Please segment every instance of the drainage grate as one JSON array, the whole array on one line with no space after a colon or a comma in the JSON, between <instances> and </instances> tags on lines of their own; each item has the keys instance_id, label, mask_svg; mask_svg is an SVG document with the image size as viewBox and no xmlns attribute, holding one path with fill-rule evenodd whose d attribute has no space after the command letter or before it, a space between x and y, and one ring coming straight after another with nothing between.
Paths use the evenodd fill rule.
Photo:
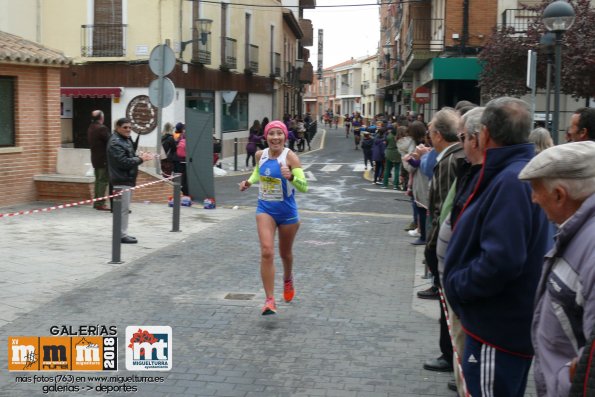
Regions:
<instances>
[{"instance_id":1,"label":"drainage grate","mask_svg":"<svg viewBox=\"0 0 595 397\"><path fill-rule=\"evenodd\" d=\"M224 298L224 299L233 300L252 300L255 296L255 294L251 294L233 293L228 293Z\"/></svg>"}]
</instances>

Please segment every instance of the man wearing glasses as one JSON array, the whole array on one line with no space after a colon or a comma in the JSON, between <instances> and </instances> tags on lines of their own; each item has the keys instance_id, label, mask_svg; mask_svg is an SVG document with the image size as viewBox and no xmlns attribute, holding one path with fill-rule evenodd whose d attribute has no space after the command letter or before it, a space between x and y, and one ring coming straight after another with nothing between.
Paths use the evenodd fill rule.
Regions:
<instances>
[{"instance_id":1,"label":"man wearing glasses","mask_svg":"<svg viewBox=\"0 0 595 397\"><path fill-rule=\"evenodd\" d=\"M138 166L144 162L153 158L153 155L149 153L141 153L139 157L136 155L131 136L131 121L126 118L121 118L116 121L115 133L111 135L107 146L108 168L110 181L114 187L114 189L123 190L121 202L122 202L121 215L121 243L129 244L133 244L137 243L137 239L128 235L128 217L131 198L131 192L130 188L135 186L138 172Z\"/></svg>"}]
</instances>

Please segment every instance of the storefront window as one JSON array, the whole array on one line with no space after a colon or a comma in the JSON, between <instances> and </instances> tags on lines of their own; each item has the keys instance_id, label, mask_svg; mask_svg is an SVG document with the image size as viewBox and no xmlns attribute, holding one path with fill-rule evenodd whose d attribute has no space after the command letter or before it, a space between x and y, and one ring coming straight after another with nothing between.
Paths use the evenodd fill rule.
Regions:
<instances>
[{"instance_id":1,"label":"storefront window","mask_svg":"<svg viewBox=\"0 0 595 397\"><path fill-rule=\"evenodd\" d=\"M222 98L222 132L231 132L241 130L246 130L249 128L248 123L248 93L237 93L233 101L227 105Z\"/></svg>"}]
</instances>

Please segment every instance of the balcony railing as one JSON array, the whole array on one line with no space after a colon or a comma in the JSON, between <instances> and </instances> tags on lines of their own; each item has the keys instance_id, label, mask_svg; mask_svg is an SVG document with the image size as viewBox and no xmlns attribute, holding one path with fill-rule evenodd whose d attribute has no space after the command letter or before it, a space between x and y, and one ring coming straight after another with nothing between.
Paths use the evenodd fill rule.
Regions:
<instances>
[{"instance_id":1,"label":"balcony railing","mask_svg":"<svg viewBox=\"0 0 595 397\"><path fill-rule=\"evenodd\" d=\"M123 24L99 24L95 25L81 25L81 57L122 57L126 55L126 33L127 25Z\"/></svg>"},{"instance_id":2,"label":"balcony railing","mask_svg":"<svg viewBox=\"0 0 595 397\"><path fill-rule=\"evenodd\" d=\"M533 22L534 18L538 15L536 11L524 9L505 9L501 15L501 28L513 28L516 33L526 33L529 26Z\"/></svg>"},{"instance_id":3,"label":"balcony railing","mask_svg":"<svg viewBox=\"0 0 595 397\"><path fill-rule=\"evenodd\" d=\"M259 61L258 63L259 55L259 47L255 45L249 44L247 46L247 55L246 70L252 73L258 73L259 67Z\"/></svg>"},{"instance_id":4,"label":"balcony railing","mask_svg":"<svg viewBox=\"0 0 595 397\"><path fill-rule=\"evenodd\" d=\"M274 77L280 77L281 75L281 55L280 53L272 52L271 55L271 76Z\"/></svg>"},{"instance_id":5,"label":"balcony railing","mask_svg":"<svg viewBox=\"0 0 595 397\"><path fill-rule=\"evenodd\" d=\"M443 19L411 19L409 26L406 41L407 45L406 52L406 59L409 58L414 51L439 51L443 50L444 46Z\"/></svg>"},{"instance_id":6,"label":"balcony railing","mask_svg":"<svg viewBox=\"0 0 595 397\"><path fill-rule=\"evenodd\" d=\"M222 52L223 56L222 63L222 68L227 69L237 69L237 40L232 38L224 37L222 39Z\"/></svg>"}]
</instances>

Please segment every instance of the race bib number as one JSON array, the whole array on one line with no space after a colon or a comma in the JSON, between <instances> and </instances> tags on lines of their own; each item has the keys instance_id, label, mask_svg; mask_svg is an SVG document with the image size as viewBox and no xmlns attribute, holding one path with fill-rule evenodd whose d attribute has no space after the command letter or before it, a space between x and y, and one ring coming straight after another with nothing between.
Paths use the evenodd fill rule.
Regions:
<instances>
[{"instance_id":1,"label":"race bib number","mask_svg":"<svg viewBox=\"0 0 595 397\"><path fill-rule=\"evenodd\" d=\"M267 176L260 175L260 199L266 201L283 201L283 197L282 182L280 178L276 178Z\"/></svg>"}]
</instances>

